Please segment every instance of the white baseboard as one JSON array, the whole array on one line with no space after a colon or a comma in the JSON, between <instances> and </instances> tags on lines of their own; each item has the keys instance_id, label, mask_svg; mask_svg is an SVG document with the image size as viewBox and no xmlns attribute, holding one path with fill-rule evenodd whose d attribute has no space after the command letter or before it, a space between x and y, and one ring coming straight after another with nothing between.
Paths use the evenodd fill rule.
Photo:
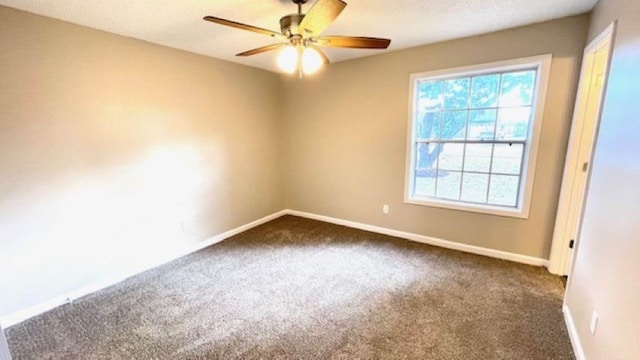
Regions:
<instances>
[{"instance_id":1,"label":"white baseboard","mask_svg":"<svg viewBox=\"0 0 640 360\"><path fill-rule=\"evenodd\" d=\"M3 331L2 326L0 326L0 360L11 360L11 356L9 348Z\"/></svg>"},{"instance_id":2,"label":"white baseboard","mask_svg":"<svg viewBox=\"0 0 640 360\"><path fill-rule=\"evenodd\" d=\"M519 254L465 244L436 238L392 229L365 224L327 216L292 210L286 210L287 214L321 221L386 235L407 239L413 241L440 247L501 259L536 266L548 266L548 260Z\"/></svg>"},{"instance_id":3,"label":"white baseboard","mask_svg":"<svg viewBox=\"0 0 640 360\"><path fill-rule=\"evenodd\" d=\"M577 360L586 360L585 354L578 335L577 329L573 320L570 310L566 304L563 304L562 310L564 315L565 321L569 335L573 349Z\"/></svg>"},{"instance_id":4,"label":"white baseboard","mask_svg":"<svg viewBox=\"0 0 640 360\"><path fill-rule=\"evenodd\" d=\"M267 216L217 235L159 259L143 264L135 269L117 275L103 281L89 285L16 312L0 317L0 323L5 329L27 319L55 308L97 291L116 284L138 274L204 248L220 242L228 238L287 214L321 221L396 237L445 248L537 266L548 266L548 260L455 242L361 223L299 211L286 209Z\"/></svg>"},{"instance_id":5,"label":"white baseboard","mask_svg":"<svg viewBox=\"0 0 640 360\"><path fill-rule=\"evenodd\" d=\"M136 275L148 270L220 242L228 238L287 214L287 210L282 210L254 221L217 235L192 245L188 246L181 250L164 257L145 263L134 269L111 277L103 281L92 284L62 295L53 298L22 310L0 317L0 323L3 328L7 328L28 319L92 293L116 284Z\"/></svg>"}]
</instances>

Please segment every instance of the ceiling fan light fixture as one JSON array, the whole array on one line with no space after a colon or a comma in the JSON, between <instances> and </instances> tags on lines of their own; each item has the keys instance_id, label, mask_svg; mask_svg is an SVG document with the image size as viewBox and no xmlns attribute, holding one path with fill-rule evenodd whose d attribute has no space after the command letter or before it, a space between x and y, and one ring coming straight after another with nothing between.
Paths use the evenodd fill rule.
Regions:
<instances>
[{"instance_id":1,"label":"ceiling fan light fixture","mask_svg":"<svg viewBox=\"0 0 640 360\"><path fill-rule=\"evenodd\" d=\"M330 60L321 47L361 49L387 49L391 41L390 39L357 36L321 36L322 32L331 25L348 4L343 0L315 0L315 4L304 14L300 5L304 4L309 0L290 0L298 6L297 13L286 15L280 19L280 32L275 31L213 16L204 16L204 20L230 27L269 36L279 40L280 42L256 48L236 54L236 56L246 57L280 49L276 62L281 71L292 74L297 71L301 79L304 74L313 74L322 68L325 64L329 64Z\"/></svg>"},{"instance_id":2,"label":"ceiling fan light fixture","mask_svg":"<svg viewBox=\"0 0 640 360\"><path fill-rule=\"evenodd\" d=\"M277 60L278 65L281 70L288 73L292 73L296 70L298 62L298 53L297 48L291 45L288 45L281 50L278 55Z\"/></svg>"},{"instance_id":3,"label":"ceiling fan light fixture","mask_svg":"<svg viewBox=\"0 0 640 360\"><path fill-rule=\"evenodd\" d=\"M303 72L308 75L316 72L322 67L324 62L323 59L316 49L308 47L303 48L301 63Z\"/></svg>"}]
</instances>

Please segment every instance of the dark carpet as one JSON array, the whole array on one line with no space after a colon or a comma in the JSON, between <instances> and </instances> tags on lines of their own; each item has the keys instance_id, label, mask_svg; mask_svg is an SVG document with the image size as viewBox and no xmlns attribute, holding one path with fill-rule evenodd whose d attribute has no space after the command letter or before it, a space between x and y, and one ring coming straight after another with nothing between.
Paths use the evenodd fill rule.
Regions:
<instances>
[{"instance_id":1,"label":"dark carpet","mask_svg":"<svg viewBox=\"0 0 640 360\"><path fill-rule=\"evenodd\" d=\"M563 286L560 278L552 276L544 269L429 246L391 237L291 216L285 216L200 251L7 329L8 339L14 360L29 359L427 359L574 359L561 311Z\"/></svg>"}]
</instances>

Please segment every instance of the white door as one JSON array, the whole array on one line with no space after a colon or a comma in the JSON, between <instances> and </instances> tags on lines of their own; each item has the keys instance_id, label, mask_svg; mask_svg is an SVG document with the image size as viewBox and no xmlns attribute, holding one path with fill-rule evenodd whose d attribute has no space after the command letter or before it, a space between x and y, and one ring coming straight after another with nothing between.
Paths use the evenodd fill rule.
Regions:
<instances>
[{"instance_id":1,"label":"white door","mask_svg":"<svg viewBox=\"0 0 640 360\"><path fill-rule=\"evenodd\" d=\"M585 49L578 93L565 165L561 191L555 225L549 267L551 273L562 275L568 275L575 244L578 240L580 223L590 170L591 161L598 128L608 71L614 27L613 23Z\"/></svg>"}]
</instances>

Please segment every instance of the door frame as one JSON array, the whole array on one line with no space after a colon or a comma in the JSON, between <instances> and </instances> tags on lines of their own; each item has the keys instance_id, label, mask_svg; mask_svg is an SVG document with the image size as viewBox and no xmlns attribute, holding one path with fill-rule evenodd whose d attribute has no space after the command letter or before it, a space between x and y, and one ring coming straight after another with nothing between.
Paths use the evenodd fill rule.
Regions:
<instances>
[{"instance_id":1,"label":"door frame","mask_svg":"<svg viewBox=\"0 0 640 360\"><path fill-rule=\"evenodd\" d=\"M602 109L605 98L609 71L611 63L613 44L617 22L614 22L588 44L584 51L579 83L578 93L576 99L570 137L567 150L561 190L558 205L548 269L551 273L564 276L569 274L571 264L578 240L582 219L584 206L586 201L594 151L597 140ZM583 131L587 123L585 117L588 97L592 86L592 81L598 81L590 76L594 65L595 54L605 46L607 53L607 61L605 65L602 87L593 126L593 140L589 150L586 170L580 169L583 165L579 158ZM579 199L574 199L572 195L578 183L576 183L577 173L586 171L586 179L583 191ZM580 201L577 219L576 228L571 228L567 225L570 215L572 201ZM569 248L572 237L574 241L573 251Z\"/></svg>"}]
</instances>

